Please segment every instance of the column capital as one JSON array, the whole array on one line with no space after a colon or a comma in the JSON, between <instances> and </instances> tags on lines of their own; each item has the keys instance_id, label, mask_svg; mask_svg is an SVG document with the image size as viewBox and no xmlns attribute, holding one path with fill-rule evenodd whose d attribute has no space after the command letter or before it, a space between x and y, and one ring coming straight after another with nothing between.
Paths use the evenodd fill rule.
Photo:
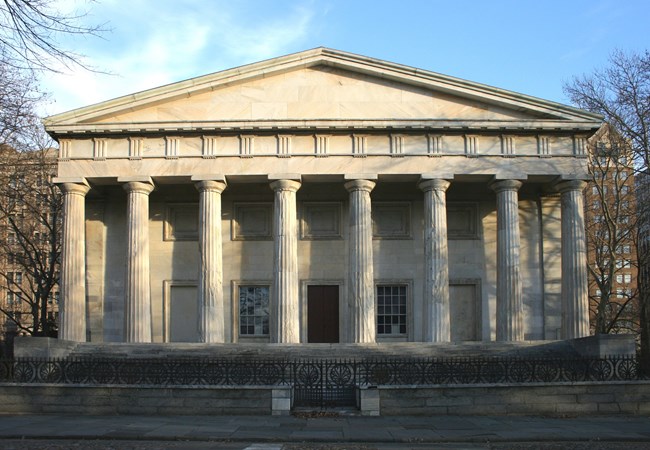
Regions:
<instances>
[{"instance_id":1,"label":"column capital","mask_svg":"<svg viewBox=\"0 0 650 450\"><path fill-rule=\"evenodd\" d=\"M83 178L81 182L70 181L54 181L62 192L64 194L72 194L84 196L89 192L90 188L89 184ZM53 180L62 180L56 178Z\"/></svg>"},{"instance_id":2,"label":"column capital","mask_svg":"<svg viewBox=\"0 0 650 450\"><path fill-rule=\"evenodd\" d=\"M359 191L365 191L370 193L377 184L373 181L365 179L355 179L345 183L344 186L348 192Z\"/></svg>"},{"instance_id":3,"label":"column capital","mask_svg":"<svg viewBox=\"0 0 650 450\"><path fill-rule=\"evenodd\" d=\"M194 185L199 192L209 191L211 192L222 193L226 189L227 185L226 181L216 180L203 180L201 181L195 181Z\"/></svg>"},{"instance_id":4,"label":"column capital","mask_svg":"<svg viewBox=\"0 0 650 450\"><path fill-rule=\"evenodd\" d=\"M572 191L577 191L581 192L587 187L587 182L583 180L577 179L571 180L561 180L555 183L555 188L561 193Z\"/></svg>"},{"instance_id":5,"label":"column capital","mask_svg":"<svg viewBox=\"0 0 650 450\"><path fill-rule=\"evenodd\" d=\"M269 184L270 188L277 192L278 191L286 191L297 192L300 188L302 184L298 181L287 179L277 180L273 181Z\"/></svg>"},{"instance_id":6,"label":"column capital","mask_svg":"<svg viewBox=\"0 0 650 450\"><path fill-rule=\"evenodd\" d=\"M518 191L521 187L523 183L518 180L509 179L507 180L495 180L489 183L489 186L494 192L498 193L504 191Z\"/></svg>"},{"instance_id":7,"label":"column capital","mask_svg":"<svg viewBox=\"0 0 650 450\"><path fill-rule=\"evenodd\" d=\"M123 189L128 192L131 193L131 192L140 193L148 195L153 191L155 187L152 182L140 181L128 181L123 184Z\"/></svg>"},{"instance_id":8,"label":"column capital","mask_svg":"<svg viewBox=\"0 0 650 450\"><path fill-rule=\"evenodd\" d=\"M418 187L425 192L433 190L440 191L446 191L450 185L450 181L443 179L423 179L418 183Z\"/></svg>"},{"instance_id":9,"label":"column capital","mask_svg":"<svg viewBox=\"0 0 650 450\"><path fill-rule=\"evenodd\" d=\"M193 182L208 181L217 181L226 182L226 178L225 175L221 174L211 174L207 175L203 174L199 174L195 175L191 175L191 181Z\"/></svg>"}]
</instances>

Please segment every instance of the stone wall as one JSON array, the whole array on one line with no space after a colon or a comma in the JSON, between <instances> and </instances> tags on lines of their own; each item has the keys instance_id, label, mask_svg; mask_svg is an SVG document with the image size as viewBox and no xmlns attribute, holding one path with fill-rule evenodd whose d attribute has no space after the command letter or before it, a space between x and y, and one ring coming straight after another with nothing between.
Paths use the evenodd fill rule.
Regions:
<instances>
[{"instance_id":1,"label":"stone wall","mask_svg":"<svg viewBox=\"0 0 650 450\"><path fill-rule=\"evenodd\" d=\"M549 385L507 385L451 386L424 388L384 387L379 389L380 416L399 415L487 415L491 414L506 415L518 415L539 414L556 416L575 415L589 415L623 413L628 414L650 414L650 381L636 381L638 382L557 384Z\"/></svg>"},{"instance_id":2,"label":"stone wall","mask_svg":"<svg viewBox=\"0 0 650 450\"><path fill-rule=\"evenodd\" d=\"M64 414L69 413L89 415L137 414L164 415L271 415L273 388L236 388L152 387L53 385L0 384L0 400L4 414L36 414L51 413Z\"/></svg>"},{"instance_id":3,"label":"stone wall","mask_svg":"<svg viewBox=\"0 0 650 450\"><path fill-rule=\"evenodd\" d=\"M650 381L637 382L556 384L552 385L503 385L455 386L420 388L397 387L393 388L363 389L358 390L361 415L420 415L424 416L445 415L542 415L557 416L623 414L650 414ZM290 413L290 389L249 388L143 387L107 386L0 384L0 400L5 414L18 414L69 413L91 415L132 414L181 415L185 414L210 415L282 415Z\"/></svg>"}]
</instances>

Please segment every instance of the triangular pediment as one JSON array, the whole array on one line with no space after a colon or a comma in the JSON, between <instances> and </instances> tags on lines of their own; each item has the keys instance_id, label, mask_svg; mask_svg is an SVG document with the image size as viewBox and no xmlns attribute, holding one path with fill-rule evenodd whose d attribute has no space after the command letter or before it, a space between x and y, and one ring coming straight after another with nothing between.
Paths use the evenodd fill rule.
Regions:
<instances>
[{"instance_id":1,"label":"triangular pediment","mask_svg":"<svg viewBox=\"0 0 650 450\"><path fill-rule=\"evenodd\" d=\"M384 124L427 121L500 123L557 122L595 123L599 121L598 116L567 106L430 72L327 49L320 48L200 77L120 98L50 117L44 121L48 129L55 134L69 130L110 128L131 129L146 127L166 128L211 127L233 123L255 126L274 126L273 122L285 124L308 123L380 122Z\"/></svg>"}]
</instances>

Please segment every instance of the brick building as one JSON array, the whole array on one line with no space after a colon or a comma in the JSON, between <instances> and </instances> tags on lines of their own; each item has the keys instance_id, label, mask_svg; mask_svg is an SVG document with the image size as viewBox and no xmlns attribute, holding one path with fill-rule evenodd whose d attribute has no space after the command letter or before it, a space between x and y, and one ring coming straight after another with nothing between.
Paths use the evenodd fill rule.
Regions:
<instances>
[{"instance_id":1,"label":"brick building","mask_svg":"<svg viewBox=\"0 0 650 450\"><path fill-rule=\"evenodd\" d=\"M0 326L7 331L15 330L19 334L53 334L58 317L59 292L58 287L61 213L59 191L51 182L52 175L56 172L56 150L28 152L18 152L4 145L0 150ZM46 317L47 323L40 323L34 331L34 317L39 321L41 316Z\"/></svg>"}]
</instances>

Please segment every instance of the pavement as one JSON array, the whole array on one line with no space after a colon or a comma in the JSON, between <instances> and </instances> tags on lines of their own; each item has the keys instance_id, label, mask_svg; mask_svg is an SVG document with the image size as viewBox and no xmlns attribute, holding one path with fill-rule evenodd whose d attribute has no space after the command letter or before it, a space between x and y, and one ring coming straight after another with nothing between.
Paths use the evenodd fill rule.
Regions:
<instances>
[{"instance_id":1,"label":"pavement","mask_svg":"<svg viewBox=\"0 0 650 450\"><path fill-rule=\"evenodd\" d=\"M617 448L650 449L650 417L621 415L607 416L572 417L493 416L369 417L332 413L299 413L290 416L139 416L21 415L0 415L0 449L47 448L72 448L197 448L297 449L304 448L332 449L447 448Z\"/></svg>"}]
</instances>

